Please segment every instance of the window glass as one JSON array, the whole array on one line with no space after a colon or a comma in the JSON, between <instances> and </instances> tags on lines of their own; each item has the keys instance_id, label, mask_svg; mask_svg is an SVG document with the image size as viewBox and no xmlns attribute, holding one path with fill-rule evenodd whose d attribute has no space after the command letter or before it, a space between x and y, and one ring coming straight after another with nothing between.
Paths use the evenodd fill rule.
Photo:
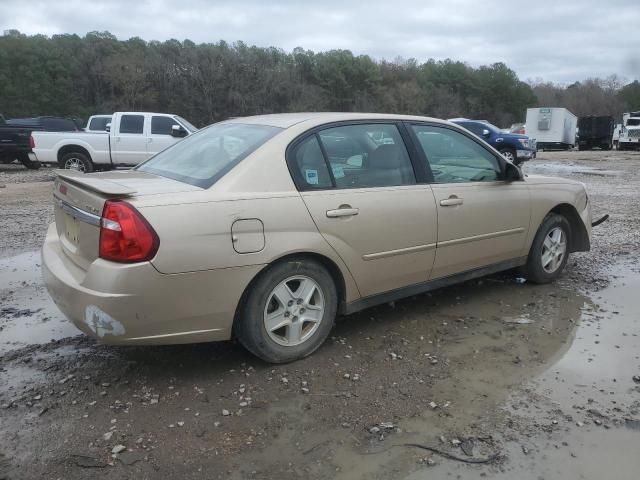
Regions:
<instances>
[{"instance_id":1,"label":"window glass","mask_svg":"<svg viewBox=\"0 0 640 480\"><path fill-rule=\"evenodd\" d=\"M282 130L276 127L261 125L233 124L215 124L210 127L203 129L166 149L140 165L136 169L187 183L204 188L210 187L234 166L273 136Z\"/></svg>"},{"instance_id":2,"label":"window glass","mask_svg":"<svg viewBox=\"0 0 640 480\"><path fill-rule=\"evenodd\" d=\"M158 116L153 116L151 123L151 134L171 135L173 125L179 125L177 121L170 117Z\"/></svg>"},{"instance_id":3,"label":"window glass","mask_svg":"<svg viewBox=\"0 0 640 480\"><path fill-rule=\"evenodd\" d=\"M144 125L144 116L140 115L122 115L120 122L120 128L119 133L130 134L142 134Z\"/></svg>"},{"instance_id":4,"label":"window glass","mask_svg":"<svg viewBox=\"0 0 640 480\"><path fill-rule=\"evenodd\" d=\"M482 136L483 130L488 128L487 127L478 123L466 122L462 122L458 124L460 125L473 133L478 136Z\"/></svg>"},{"instance_id":5,"label":"window glass","mask_svg":"<svg viewBox=\"0 0 640 480\"><path fill-rule=\"evenodd\" d=\"M434 177L434 183L445 183L495 181L501 179L501 167L497 158L475 141L460 133L447 128L421 125L413 125L412 127L425 154Z\"/></svg>"},{"instance_id":6,"label":"window glass","mask_svg":"<svg viewBox=\"0 0 640 480\"><path fill-rule=\"evenodd\" d=\"M314 135L308 138L298 145L294 153L295 168L297 169L298 183L302 185L304 189L324 189L332 187L332 183L328 168L316 136Z\"/></svg>"},{"instance_id":7,"label":"window glass","mask_svg":"<svg viewBox=\"0 0 640 480\"><path fill-rule=\"evenodd\" d=\"M360 124L343 126L322 130L319 134L337 188L356 188L410 185L416 183L413 168L403 141L396 126L392 124Z\"/></svg>"},{"instance_id":8,"label":"window glass","mask_svg":"<svg viewBox=\"0 0 640 480\"><path fill-rule=\"evenodd\" d=\"M106 131L106 125L111 122L111 117L99 117L91 119L89 126L89 130L104 131Z\"/></svg>"}]
</instances>

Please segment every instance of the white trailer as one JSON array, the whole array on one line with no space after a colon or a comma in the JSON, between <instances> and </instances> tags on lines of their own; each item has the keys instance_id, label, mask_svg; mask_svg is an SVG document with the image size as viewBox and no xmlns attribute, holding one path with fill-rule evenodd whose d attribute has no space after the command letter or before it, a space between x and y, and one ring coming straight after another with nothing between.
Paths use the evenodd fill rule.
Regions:
<instances>
[{"instance_id":1,"label":"white trailer","mask_svg":"<svg viewBox=\"0 0 640 480\"><path fill-rule=\"evenodd\" d=\"M525 131L527 136L536 140L537 149L569 149L574 147L576 143L577 117L565 108L529 108L527 110Z\"/></svg>"}]
</instances>

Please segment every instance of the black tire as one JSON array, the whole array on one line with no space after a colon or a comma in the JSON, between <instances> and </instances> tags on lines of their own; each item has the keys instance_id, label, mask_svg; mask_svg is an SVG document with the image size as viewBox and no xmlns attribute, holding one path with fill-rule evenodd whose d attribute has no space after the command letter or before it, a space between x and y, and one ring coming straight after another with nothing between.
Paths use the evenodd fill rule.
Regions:
<instances>
[{"instance_id":1,"label":"black tire","mask_svg":"<svg viewBox=\"0 0 640 480\"><path fill-rule=\"evenodd\" d=\"M29 155L25 153L23 154L19 154L18 159L27 169L31 169L36 170L40 168L42 164L38 161L31 161L28 156Z\"/></svg>"},{"instance_id":2,"label":"black tire","mask_svg":"<svg viewBox=\"0 0 640 480\"><path fill-rule=\"evenodd\" d=\"M242 345L253 354L267 362L274 363L286 363L306 357L319 348L328 336L335 321L338 301L336 286L329 272L319 263L305 259L291 259L273 265L259 275L246 294L234 324L234 333ZM289 346L280 344L273 340L267 332L264 322L264 313L273 290L282 282L293 276L303 276L312 279L320 288L324 302L324 313L314 333L301 344Z\"/></svg>"},{"instance_id":3,"label":"black tire","mask_svg":"<svg viewBox=\"0 0 640 480\"><path fill-rule=\"evenodd\" d=\"M561 275L569 257L569 246L571 245L572 235L570 224L564 216L558 214L550 213L545 218L538 230L532 244L528 257L526 267L526 275L529 281L540 284L550 283L555 280ZM549 271L544 268L542 259L544 247L544 243L548 235L556 228L560 228L563 232L566 245L566 249L563 257L560 263L555 270Z\"/></svg>"},{"instance_id":4,"label":"black tire","mask_svg":"<svg viewBox=\"0 0 640 480\"><path fill-rule=\"evenodd\" d=\"M510 148L507 147L500 150L500 153L508 160L515 164L517 164L517 157L516 152L514 149Z\"/></svg>"},{"instance_id":5,"label":"black tire","mask_svg":"<svg viewBox=\"0 0 640 480\"><path fill-rule=\"evenodd\" d=\"M85 154L81 152L70 152L63 155L59 162L59 167L62 169L73 169L81 171L85 173L94 172L94 166L90 158ZM73 167L74 164L78 167Z\"/></svg>"}]
</instances>

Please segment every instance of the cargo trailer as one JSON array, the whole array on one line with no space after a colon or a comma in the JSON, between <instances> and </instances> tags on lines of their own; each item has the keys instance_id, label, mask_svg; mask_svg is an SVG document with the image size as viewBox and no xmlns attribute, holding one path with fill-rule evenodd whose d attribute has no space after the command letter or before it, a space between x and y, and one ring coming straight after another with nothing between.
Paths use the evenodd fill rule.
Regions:
<instances>
[{"instance_id":1,"label":"cargo trailer","mask_svg":"<svg viewBox=\"0 0 640 480\"><path fill-rule=\"evenodd\" d=\"M538 150L549 149L570 149L574 147L576 143L577 117L565 108L543 108L531 108L527 109L525 132L531 138L535 139Z\"/></svg>"}]
</instances>

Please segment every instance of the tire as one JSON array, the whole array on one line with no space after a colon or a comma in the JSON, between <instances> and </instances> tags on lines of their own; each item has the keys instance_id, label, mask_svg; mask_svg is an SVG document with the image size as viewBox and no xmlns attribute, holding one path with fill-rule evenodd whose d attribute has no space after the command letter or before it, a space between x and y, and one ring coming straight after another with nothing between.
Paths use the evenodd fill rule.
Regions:
<instances>
[{"instance_id":1,"label":"tire","mask_svg":"<svg viewBox=\"0 0 640 480\"><path fill-rule=\"evenodd\" d=\"M85 173L94 172L94 166L92 162L89 157L85 154L80 152L70 152L63 155L59 163L60 168L65 169L71 169L81 171Z\"/></svg>"},{"instance_id":2,"label":"tire","mask_svg":"<svg viewBox=\"0 0 640 480\"><path fill-rule=\"evenodd\" d=\"M512 163L516 164L517 159L516 152L514 149L510 148L505 148L501 150L500 149L500 153L508 160Z\"/></svg>"},{"instance_id":3,"label":"tire","mask_svg":"<svg viewBox=\"0 0 640 480\"><path fill-rule=\"evenodd\" d=\"M235 335L243 346L256 356L269 363L286 363L306 357L319 348L328 336L335 321L338 301L336 286L329 272L321 264L305 259L292 259L275 264L262 273L250 287L245 296L234 325ZM297 298L302 294L300 290L304 286L305 292L311 292L311 298L307 303ZM268 330L266 317L271 314L274 329ZM319 320L304 320L310 313Z\"/></svg>"},{"instance_id":4,"label":"tire","mask_svg":"<svg viewBox=\"0 0 640 480\"><path fill-rule=\"evenodd\" d=\"M41 167L41 163L38 161L31 161L28 156L27 154L19 154L18 159L27 169L37 170Z\"/></svg>"},{"instance_id":5,"label":"tire","mask_svg":"<svg viewBox=\"0 0 640 480\"><path fill-rule=\"evenodd\" d=\"M571 228L569 223L565 217L561 215L550 213L545 217L536 234L529 253L526 266L526 271L527 277L531 282L541 284L549 283L560 277L569 257L569 245L571 245ZM545 261L549 259L549 256L555 258L545 265ZM562 258L557 256L562 251ZM560 246L564 242L564 249ZM556 232L561 231L561 236Z\"/></svg>"}]
</instances>

